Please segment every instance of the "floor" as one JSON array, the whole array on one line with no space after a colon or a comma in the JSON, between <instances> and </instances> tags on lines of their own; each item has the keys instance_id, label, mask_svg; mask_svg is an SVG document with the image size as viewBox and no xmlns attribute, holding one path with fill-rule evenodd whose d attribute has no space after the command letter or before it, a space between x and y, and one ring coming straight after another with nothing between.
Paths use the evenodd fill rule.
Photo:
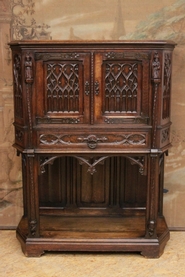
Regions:
<instances>
[{"instance_id":1,"label":"floor","mask_svg":"<svg viewBox=\"0 0 185 277\"><path fill-rule=\"evenodd\" d=\"M15 236L15 231L0 230L0 276L3 277L7 276L10 277L59 277L63 276L68 277L118 277L173 277L185 277L185 232L171 232L171 239L167 244L163 255L158 259L147 259L138 254L130 254L126 253L122 254L80 254L48 253L38 258L26 258L21 251L20 245Z\"/></svg>"}]
</instances>

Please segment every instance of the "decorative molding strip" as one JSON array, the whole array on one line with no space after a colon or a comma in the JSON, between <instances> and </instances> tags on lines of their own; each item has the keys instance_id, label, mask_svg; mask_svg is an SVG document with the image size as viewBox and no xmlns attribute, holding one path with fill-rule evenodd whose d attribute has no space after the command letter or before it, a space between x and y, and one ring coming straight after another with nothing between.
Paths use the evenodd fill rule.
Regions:
<instances>
[{"instance_id":1,"label":"decorative molding strip","mask_svg":"<svg viewBox=\"0 0 185 277\"><path fill-rule=\"evenodd\" d=\"M74 118L49 118L51 117L38 118L37 116L36 120L37 124L77 124L81 122L80 117L76 118L78 117Z\"/></svg>"},{"instance_id":2,"label":"decorative molding strip","mask_svg":"<svg viewBox=\"0 0 185 277\"><path fill-rule=\"evenodd\" d=\"M76 59L75 60L79 58L80 56L80 54L78 53L35 53L35 60L41 60L45 61L54 60L72 60Z\"/></svg>"},{"instance_id":3,"label":"decorative molding strip","mask_svg":"<svg viewBox=\"0 0 185 277\"><path fill-rule=\"evenodd\" d=\"M105 117L104 122L108 124L126 124L124 123L131 124L147 124L149 118L147 117L143 118L145 117L137 117L127 118L109 117Z\"/></svg>"},{"instance_id":4,"label":"decorative molding strip","mask_svg":"<svg viewBox=\"0 0 185 277\"><path fill-rule=\"evenodd\" d=\"M104 55L104 58L113 60L118 59L127 59L131 60L129 59L138 60L144 60L142 59L147 60L145 59L149 60L150 58L150 54L148 53L142 52L144 53L138 52L133 53L135 52L109 52Z\"/></svg>"}]
</instances>

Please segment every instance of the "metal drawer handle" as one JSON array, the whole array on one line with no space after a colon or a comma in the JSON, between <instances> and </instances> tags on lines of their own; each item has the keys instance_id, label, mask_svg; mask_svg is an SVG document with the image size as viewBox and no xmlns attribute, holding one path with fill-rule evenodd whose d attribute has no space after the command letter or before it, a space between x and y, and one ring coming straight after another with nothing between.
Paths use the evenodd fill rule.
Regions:
<instances>
[{"instance_id":1,"label":"metal drawer handle","mask_svg":"<svg viewBox=\"0 0 185 277\"><path fill-rule=\"evenodd\" d=\"M107 140L107 138L105 137L99 137L99 138L95 135L90 135L87 137L78 138L78 140L83 141L81 142L86 141L87 141L87 144L90 149L94 149L97 147L97 143L100 141L103 142Z\"/></svg>"}]
</instances>

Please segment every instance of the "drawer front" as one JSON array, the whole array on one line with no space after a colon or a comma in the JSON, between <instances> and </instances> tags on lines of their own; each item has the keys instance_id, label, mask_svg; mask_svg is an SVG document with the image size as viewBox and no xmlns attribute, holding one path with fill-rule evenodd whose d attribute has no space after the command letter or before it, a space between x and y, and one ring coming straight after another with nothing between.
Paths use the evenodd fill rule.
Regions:
<instances>
[{"instance_id":1,"label":"drawer front","mask_svg":"<svg viewBox=\"0 0 185 277\"><path fill-rule=\"evenodd\" d=\"M65 151L83 151L83 150L107 151L109 152L115 149L120 150L129 148L130 149L134 149L138 148L140 149L144 148L148 148L150 143L149 140L149 131L144 131L140 132L131 130L133 131L118 132L120 133L110 132L92 132L94 133L86 132L85 134L76 132L73 133L55 132L52 133L48 131L44 132L39 131L37 134L37 147L44 149L46 148L53 149L61 149Z\"/></svg>"}]
</instances>

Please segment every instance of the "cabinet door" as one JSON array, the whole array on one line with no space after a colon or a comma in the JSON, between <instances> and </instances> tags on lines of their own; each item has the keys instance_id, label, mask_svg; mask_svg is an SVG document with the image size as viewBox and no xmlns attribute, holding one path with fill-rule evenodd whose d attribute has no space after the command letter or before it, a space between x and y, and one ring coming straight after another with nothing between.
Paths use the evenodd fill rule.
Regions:
<instances>
[{"instance_id":1,"label":"cabinet door","mask_svg":"<svg viewBox=\"0 0 185 277\"><path fill-rule=\"evenodd\" d=\"M112 123L116 124L121 123L147 123L149 115L149 99L150 95L149 78L150 72L149 68L150 62L150 57L149 53L140 51L138 52L126 50L124 51L120 51L101 53L97 53L95 59L95 77L94 86L95 118L94 123Z\"/></svg>"},{"instance_id":2,"label":"cabinet door","mask_svg":"<svg viewBox=\"0 0 185 277\"><path fill-rule=\"evenodd\" d=\"M36 85L37 119L37 124L42 123L42 124L46 123L71 124L80 124L89 123L90 112L89 110L90 88L90 59L89 54L84 53L64 52L56 52L50 53L36 53L36 73Z\"/></svg>"}]
</instances>

